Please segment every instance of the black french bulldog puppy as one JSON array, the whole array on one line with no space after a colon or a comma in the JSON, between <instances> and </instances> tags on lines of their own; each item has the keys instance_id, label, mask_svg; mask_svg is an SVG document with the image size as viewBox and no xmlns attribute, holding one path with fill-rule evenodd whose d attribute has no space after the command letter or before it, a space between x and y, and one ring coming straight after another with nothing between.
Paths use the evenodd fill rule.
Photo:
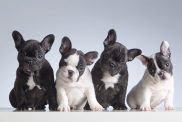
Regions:
<instances>
[{"instance_id":1,"label":"black french bulldog puppy","mask_svg":"<svg viewBox=\"0 0 182 122\"><path fill-rule=\"evenodd\" d=\"M92 70L92 78L96 93L96 97L99 103L106 109L110 109L110 107L111 107L116 110L123 110L127 109L126 105L125 104L125 98L127 89L128 81L128 73L127 64L125 64L129 61L132 61L136 56L140 55L142 51L139 49L132 49L128 50L125 46L116 41L116 34L115 30L111 29L108 33L108 35L105 40L104 43L104 50L101 55L99 60L96 63Z\"/></svg>"},{"instance_id":2,"label":"black french bulldog puppy","mask_svg":"<svg viewBox=\"0 0 182 122\"><path fill-rule=\"evenodd\" d=\"M49 109L52 110L56 110L58 105L57 106L56 90L54 81L54 77L53 70L51 66L47 60L45 58L45 54L50 50L55 38L52 34L48 35L39 43L38 41L34 40L29 40L25 41L22 36L18 31L13 31L12 35L15 43L15 46L18 51L18 57L17 57L19 64L19 66L16 72L16 79L14 84L14 88L11 91L9 97L10 102L12 106L18 110L29 110L27 109L31 108L34 110L44 110L47 103L49 104Z\"/></svg>"}]
</instances>

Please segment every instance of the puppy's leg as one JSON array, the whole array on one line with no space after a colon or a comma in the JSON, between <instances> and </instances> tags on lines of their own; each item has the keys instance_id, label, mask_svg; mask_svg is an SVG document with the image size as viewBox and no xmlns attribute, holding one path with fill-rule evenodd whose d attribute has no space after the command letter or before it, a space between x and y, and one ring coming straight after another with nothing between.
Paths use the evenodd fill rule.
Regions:
<instances>
[{"instance_id":1,"label":"puppy's leg","mask_svg":"<svg viewBox=\"0 0 182 122\"><path fill-rule=\"evenodd\" d=\"M135 90L134 92L133 89L128 93L127 98L126 100L128 105L131 109L132 110L137 109L137 105L134 94Z\"/></svg>"},{"instance_id":2,"label":"puppy's leg","mask_svg":"<svg viewBox=\"0 0 182 122\"><path fill-rule=\"evenodd\" d=\"M44 111L45 109L46 101L47 97L46 94L46 90L44 88L40 89L37 88L37 87L33 88L37 90L34 91L35 96L35 100L36 98L34 105L35 103L35 110L39 110Z\"/></svg>"},{"instance_id":3,"label":"puppy's leg","mask_svg":"<svg viewBox=\"0 0 182 122\"><path fill-rule=\"evenodd\" d=\"M149 89L144 89L141 93L142 93L141 96L140 95L140 93L138 93L138 94L140 97L136 98L138 99L138 101L143 101L141 103L140 110L143 111L151 111L150 101L152 93L151 92ZM140 98L142 100L139 100Z\"/></svg>"},{"instance_id":4,"label":"puppy's leg","mask_svg":"<svg viewBox=\"0 0 182 122\"><path fill-rule=\"evenodd\" d=\"M15 108L17 107L16 97L15 96L14 89L12 89L9 95L9 100L11 105Z\"/></svg>"},{"instance_id":5,"label":"puppy's leg","mask_svg":"<svg viewBox=\"0 0 182 122\"><path fill-rule=\"evenodd\" d=\"M76 109L76 110L83 111L84 111L84 108L87 102L87 99L86 99L78 105Z\"/></svg>"},{"instance_id":6,"label":"puppy's leg","mask_svg":"<svg viewBox=\"0 0 182 122\"><path fill-rule=\"evenodd\" d=\"M17 105L17 110L27 110L28 109L26 95L25 96L25 92L22 87L21 89L21 87L22 86L18 86L14 88L14 91Z\"/></svg>"},{"instance_id":7,"label":"puppy's leg","mask_svg":"<svg viewBox=\"0 0 182 122\"><path fill-rule=\"evenodd\" d=\"M44 82L46 82L45 87L47 89L48 101L49 106L49 110L57 110L58 104L57 103L56 94L56 90L54 81L54 77L52 68L48 67L50 69L44 69L48 71L50 70L52 72L46 73L48 74L44 77L43 78Z\"/></svg>"},{"instance_id":8,"label":"puppy's leg","mask_svg":"<svg viewBox=\"0 0 182 122\"><path fill-rule=\"evenodd\" d=\"M51 85L49 89L48 87L48 97L49 109L52 110L57 110L57 105L58 107L56 96L56 89L53 84L51 88Z\"/></svg>"},{"instance_id":9,"label":"puppy's leg","mask_svg":"<svg viewBox=\"0 0 182 122\"><path fill-rule=\"evenodd\" d=\"M121 86L118 88L117 87L117 86L114 88L118 89L120 89L120 91L117 96L118 97L115 97L113 105L114 109L119 110L127 110L127 108L125 104L125 100L127 88L127 86Z\"/></svg>"},{"instance_id":10,"label":"puppy's leg","mask_svg":"<svg viewBox=\"0 0 182 122\"><path fill-rule=\"evenodd\" d=\"M94 87L91 87L87 89L86 94L88 102L90 106L91 110L98 111L100 111L104 109L98 102L96 99Z\"/></svg>"},{"instance_id":11,"label":"puppy's leg","mask_svg":"<svg viewBox=\"0 0 182 122\"><path fill-rule=\"evenodd\" d=\"M70 111L70 108L68 102L68 97L67 97L65 89L61 87L58 87L57 90L57 94L58 108L59 111Z\"/></svg>"},{"instance_id":12,"label":"puppy's leg","mask_svg":"<svg viewBox=\"0 0 182 122\"><path fill-rule=\"evenodd\" d=\"M165 100L164 99L164 104L165 110L174 110L175 109L173 103L173 98L174 90L173 89L169 91L167 96Z\"/></svg>"}]
</instances>

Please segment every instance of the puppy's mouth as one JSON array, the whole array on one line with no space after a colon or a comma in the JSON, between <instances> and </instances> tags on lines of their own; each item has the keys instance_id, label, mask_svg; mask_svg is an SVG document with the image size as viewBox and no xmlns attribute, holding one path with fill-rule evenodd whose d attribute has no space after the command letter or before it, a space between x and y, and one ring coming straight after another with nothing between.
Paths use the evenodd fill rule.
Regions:
<instances>
[{"instance_id":1,"label":"puppy's mouth","mask_svg":"<svg viewBox=\"0 0 182 122\"><path fill-rule=\"evenodd\" d=\"M27 74L31 74L29 73L34 72L40 70L41 66L40 64L35 65L31 65L25 64L19 67Z\"/></svg>"},{"instance_id":2,"label":"puppy's mouth","mask_svg":"<svg viewBox=\"0 0 182 122\"><path fill-rule=\"evenodd\" d=\"M27 74L30 74L34 72L38 71L38 69L24 68L22 68L23 72Z\"/></svg>"},{"instance_id":3,"label":"puppy's mouth","mask_svg":"<svg viewBox=\"0 0 182 122\"><path fill-rule=\"evenodd\" d=\"M74 78L69 76L68 75L67 79L72 82L78 82L79 80L79 76L76 81L75 79L74 81Z\"/></svg>"},{"instance_id":4,"label":"puppy's mouth","mask_svg":"<svg viewBox=\"0 0 182 122\"><path fill-rule=\"evenodd\" d=\"M166 80L166 76L164 74L163 76L159 76L161 80Z\"/></svg>"},{"instance_id":5,"label":"puppy's mouth","mask_svg":"<svg viewBox=\"0 0 182 122\"><path fill-rule=\"evenodd\" d=\"M114 76L120 72L116 71L109 71L110 75L113 76Z\"/></svg>"},{"instance_id":6,"label":"puppy's mouth","mask_svg":"<svg viewBox=\"0 0 182 122\"><path fill-rule=\"evenodd\" d=\"M20 66L19 68L26 74L31 74L33 71L31 69L26 66Z\"/></svg>"},{"instance_id":7,"label":"puppy's mouth","mask_svg":"<svg viewBox=\"0 0 182 122\"><path fill-rule=\"evenodd\" d=\"M28 69L29 70L25 70L23 71L27 74L31 74L32 71Z\"/></svg>"},{"instance_id":8,"label":"puppy's mouth","mask_svg":"<svg viewBox=\"0 0 182 122\"><path fill-rule=\"evenodd\" d=\"M119 73L111 73L111 76L114 76Z\"/></svg>"},{"instance_id":9,"label":"puppy's mouth","mask_svg":"<svg viewBox=\"0 0 182 122\"><path fill-rule=\"evenodd\" d=\"M72 80L72 76L70 76L66 77L70 80Z\"/></svg>"}]
</instances>

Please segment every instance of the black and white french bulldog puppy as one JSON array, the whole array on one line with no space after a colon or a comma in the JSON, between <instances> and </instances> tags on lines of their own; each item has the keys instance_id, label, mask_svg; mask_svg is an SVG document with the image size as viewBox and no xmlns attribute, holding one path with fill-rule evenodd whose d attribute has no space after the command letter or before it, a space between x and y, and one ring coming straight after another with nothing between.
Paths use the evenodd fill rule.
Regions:
<instances>
[{"instance_id":1,"label":"black and white french bulldog puppy","mask_svg":"<svg viewBox=\"0 0 182 122\"><path fill-rule=\"evenodd\" d=\"M34 110L44 110L47 103L49 104L49 109L52 110L57 110L56 90L54 81L54 77L53 70L51 66L47 60L45 58L45 54L50 50L52 45L54 41L54 35L51 34L46 36L40 43L38 41L34 40L29 40L25 41L22 36L18 31L13 31L12 35L15 43L15 46L18 51L18 57L17 57L19 64L19 66L16 72L16 79L14 84L14 88L11 91L9 97L10 102L12 106L18 110L27 110L30 108Z\"/></svg>"},{"instance_id":2,"label":"black and white french bulldog puppy","mask_svg":"<svg viewBox=\"0 0 182 122\"><path fill-rule=\"evenodd\" d=\"M127 64L125 64L129 61L132 61L135 57L141 54L141 50L139 49L132 49L128 50L125 46L116 41L116 34L115 30L111 29L110 31L109 29L108 35L105 40L104 43L104 50L101 55L99 60L96 63L92 70L92 77L96 93L96 97L98 101L105 109L109 109L112 108L116 110L123 110L127 109L126 105L125 104L125 98L127 89L128 81L128 75Z\"/></svg>"},{"instance_id":3,"label":"black and white french bulldog puppy","mask_svg":"<svg viewBox=\"0 0 182 122\"><path fill-rule=\"evenodd\" d=\"M127 102L130 108L135 109L139 109L143 111L149 111L154 108L158 106L161 102L164 102L164 105L166 110L170 110L174 109L173 102L173 94L174 90L173 85L174 81L173 80L173 66L171 62L171 53L169 45L167 41L163 41L160 47L160 52L156 53L149 57L143 55L139 56L138 56L141 61L147 68L145 71L144 75L140 82L130 91L127 97Z\"/></svg>"},{"instance_id":4,"label":"black and white french bulldog puppy","mask_svg":"<svg viewBox=\"0 0 182 122\"><path fill-rule=\"evenodd\" d=\"M83 110L87 100L92 110L99 111L103 109L103 107L98 103L96 99L95 92L90 71L87 66L87 65L91 65L98 56L98 53L93 51L94 52L89 52L85 54L81 51L73 48L70 40L67 36L62 39L62 43L61 46L59 50L62 56L62 57L59 64L59 68L57 72L56 83L57 94L58 110L61 111L79 110Z\"/></svg>"}]
</instances>

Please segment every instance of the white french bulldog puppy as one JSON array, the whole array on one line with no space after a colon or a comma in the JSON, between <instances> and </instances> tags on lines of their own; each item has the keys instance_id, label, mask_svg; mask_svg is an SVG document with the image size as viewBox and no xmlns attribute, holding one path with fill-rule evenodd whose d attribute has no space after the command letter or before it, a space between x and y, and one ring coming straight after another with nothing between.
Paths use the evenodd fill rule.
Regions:
<instances>
[{"instance_id":1,"label":"white french bulldog puppy","mask_svg":"<svg viewBox=\"0 0 182 122\"><path fill-rule=\"evenodd\" d=\"M95 92L90 71L87 66L87 65L91 65L98 56L98 53L94 51L93 52L89 52L85 54L81 51L73 48L70 40L67 36L62 39L62 43L61 46L59 50L62 55L62 57L59 64L59 68L56 75L56 84L57 94L58 110L61 111L79 110L83 110L84 107L87 101L88 101L89 104L91 109L95 111L99 111L103 110L103 107L98 103L96 99Z\"/></svg>"},{"instance_id":2,"label":"white french bulldog puppy","mask_svg":"<svg viewBox=\"0 0 182 122\"><path fill-rule=\"evenodd\" d=\"M141 61L147 68L141 81L133 88L132 89L127 96L127 102L130 108L133 109L139 109L143 111L149 111L153 109L159 105L160 103L164 101L164 104L165 110L172 110L174 109L173 102L173 95L174 91L173 84L174 83L173 78L173 66L171 62L171 54L168 42L167 41L163 41L160 48L160 52L156 53L150 57L144 56L142 55L137 57L141 60Z\"/></svg>"}]
</instances>

